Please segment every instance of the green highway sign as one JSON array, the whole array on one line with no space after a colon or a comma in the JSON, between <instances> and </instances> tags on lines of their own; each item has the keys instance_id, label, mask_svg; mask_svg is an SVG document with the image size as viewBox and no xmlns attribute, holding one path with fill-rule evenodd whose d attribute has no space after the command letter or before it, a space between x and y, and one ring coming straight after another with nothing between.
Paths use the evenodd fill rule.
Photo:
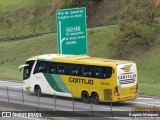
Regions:
<instances>
[{"instance_id":1,"label":"green highway sign","mask_svg":"<svg viewBox=\"0 0 160 120\"><path fill-rule=\"evenodd\" d=\"M86 23L86 8L74 8L72 9L67 9L57 10L56 13L57 31L58 53L61 54L68 54L77 55L88 54L87 44Z\"/></svg>"}]
</instances>

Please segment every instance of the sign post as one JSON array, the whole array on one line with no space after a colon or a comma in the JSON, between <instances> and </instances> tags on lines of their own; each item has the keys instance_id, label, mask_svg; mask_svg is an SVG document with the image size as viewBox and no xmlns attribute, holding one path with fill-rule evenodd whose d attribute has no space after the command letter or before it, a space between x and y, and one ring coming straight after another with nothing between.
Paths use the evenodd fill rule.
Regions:
<instances>
[{"instance_id":1,"label":"sign post","mask_svg":"<svg viewBox=\"0 0 160 120\"><path fill-rule=\"evenodd\" d=\"M87 43L87 36L86 31L87 33L86 26L86 8L75 8L71 9L67 9L57 10L56 14L57 30L58 53L61 54L68 54L77 55L88 54Z\"/></svg>"}]
</instances>

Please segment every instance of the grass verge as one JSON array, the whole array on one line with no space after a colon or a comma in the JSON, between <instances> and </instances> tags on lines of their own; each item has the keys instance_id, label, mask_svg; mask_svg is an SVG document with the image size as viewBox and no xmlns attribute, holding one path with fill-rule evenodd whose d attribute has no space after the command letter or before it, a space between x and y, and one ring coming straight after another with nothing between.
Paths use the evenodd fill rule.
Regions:
<instances>
[{"instance_id":1,"label":"grass verge","mask_svg":"<svg viewBox=\"0 0 160 120\"><path fill-rule=\"evenodd\" d=\"M160 75L159 77L160 69L160 64L158 64L160 59L160 46L159 48L160 43L160 39L159 39L154 43L150 49L146 49L143 53L137 56L135 56L135 54L129 56L129 57L125 56L117 57L117 53L109 48L107 44L112 38L119 28L118 26L114 25L111 26L94 28L88 30L88 39L89 55L92 56L106 58L122 59L129 60L133 60L137 63L138 69L139 91L140 95L160 96L159 89L160 91ZM19 65L24 64L25 61L30 57L37 55L44 54L57 53L57 39L56 34L48 34L50 35L46 35L39 37L28 39L21 41L8 42L4 43L0 43L0 57L1 55L0 64L0 78L8 79L21 80L22 80L22 74L18 70ZM134 52L138 52L138 50L134 48L133 47ZM160 35L156 37L160 38Z\"/></svg>"}]
</instances>

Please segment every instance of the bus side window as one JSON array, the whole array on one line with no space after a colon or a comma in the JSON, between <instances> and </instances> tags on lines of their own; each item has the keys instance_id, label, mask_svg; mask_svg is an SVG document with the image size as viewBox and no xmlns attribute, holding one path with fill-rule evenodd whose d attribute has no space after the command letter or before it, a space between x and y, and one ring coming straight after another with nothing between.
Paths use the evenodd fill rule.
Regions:
<instances>
[{"instance_id":1,"label":"bus side window","mask_svg":"<svg viewBox=\"0 0 160 120\"><path fill-rule=\"evenodd\" d=\"M34 72L33 74L40 73L46 72L45 71L45 62L41 61L37 61L37 63L35 67Z\"/></svg>"},{"instance_id":2,"label":"bus side window","mask_svg":"<svg viewBox=\"0 0 160 120\"><path fill-rule=\"evenodd\" d=\"M65 74L66 70L65 72L65 64L61 63L58 63L58 70L57 68L58 74Z\"/></svg>"},{"instance_id":3,"label":"bus side window","mask_svg":"<svg viewBox=\"0 0 160 120\"><path fill-rule=\"evenodd\" d=\"M112 73L112 68L110 67L104 67L102 72L102 76L104 79L109 78L111 77Z\"/></svg>"},{"instance_id":4,"label":"bus side window","mask_svg":"<svg viewBox=\"0 0 160 120\"><path fill-rule=\"evenodd\" d=\"M92 66L89 66L85 65L87 66L82 66L82 71L84 72L82 72L84 77L93 77L93 70Z\"/></svg>"},{"instance_id":5,"label":"bus side window","mask_svg":"<svg viewBox=\"0 0 160 120\"><path fill-rule=\"evenodd\" d=\"M57 74L57 64L53 62L51 63L50 64L50 73L53 74Z\"/></svg>"},{"instance_id":6,"label":"bus side window","mask_svg":"<svg viewBox=\"0 0 160 120\"><path fill-rule=\"evenodd\" d=\"M93 67L92 66L88 66L88 73L89 77L93 77Z\"/></svg>"},{"instance_id":7,"label":"bus side window","mask_svg":"<svg viewBox=\"0 0 160 120\"><path fill-rule=\"evenodd\" d=\"M76 76L80 75L80 66L79 65L71 64L70 67L70 74Z\"/></svg>"},{"instance_id":8,"label":"bus side window","mask_svg":"<svg viewBox=\"0 0 160 120\"><path fill-rule=\"evenodd\" d=\"M87 77L88 75L87 67L86 66L82 66L82 76Z\"/></svg>"},{"instance_id":9,"label":"bus side window","mask_svg":"<svg viewBox=\"0 0 160 120\"><path fill-rule=\"evenodd\" d=\"M102 67L94 67L93 70L94 68L93 72L94 70L94 76L93 74L94 78L102 78Z\"/></svg>"},{"instance_id":10,"label":"bus side window","mask_svg":"<svg viewBox=\"0 0 160 120\"><path fill-rule=\"evenodd\" d=\"M66 64L65 67L65 73L66 75L70 75L70 64Z\"/></svg>"}]
</instances>

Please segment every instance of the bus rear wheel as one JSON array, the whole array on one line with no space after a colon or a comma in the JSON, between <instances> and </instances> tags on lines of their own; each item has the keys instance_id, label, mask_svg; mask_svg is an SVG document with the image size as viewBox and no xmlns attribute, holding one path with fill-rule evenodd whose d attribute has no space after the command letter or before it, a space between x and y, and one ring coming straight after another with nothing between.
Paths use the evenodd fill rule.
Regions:
<instances>
[{"instance_id":1,"label":"bus rear wheel","mask_svg":"<svg viewBox=\"0 0 160 120\"><path fill-rule=\"evenodd\" d=\"M35 90L34 90L36 94L38 97L42 96L42 94L40 86L35 86Z\"/></svg>"},{"instance_id":2,"label":"bus rear wheel","mask_svg":"<svg viewBox=\"0 0 160 120\"><path fill-rule=\"evenodd\" d=\"M95 104L98 104L99 102L99 97L98 93L94 92L91 97L92 98L92 102Z\"/></svg>"},{"instance_id":3,"label":"bus rear wheel","mask_svg":"<svg viewBox=\"0 0 160 120\"><path fill-rule=\"evenodd\" d=\"M89 103L91 100L89 95L88 92L84 91L83 93L82 91L81 97L82 101L86 103Z\"/></svg>"}]
</instances>

